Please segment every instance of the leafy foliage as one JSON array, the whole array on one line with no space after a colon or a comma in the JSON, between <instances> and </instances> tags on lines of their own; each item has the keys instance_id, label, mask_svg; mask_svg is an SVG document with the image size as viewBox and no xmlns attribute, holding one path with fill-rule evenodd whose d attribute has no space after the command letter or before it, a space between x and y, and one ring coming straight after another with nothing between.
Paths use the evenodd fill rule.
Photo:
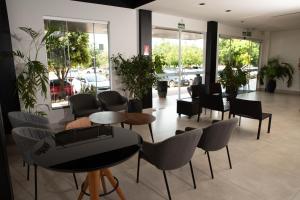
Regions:
<instances>
[{"instance_id":1,"label":"leafy foliage","mask_svg":"<svg viewBox=\"0 0 300 200\"><path fill-rule=\"evenodd\" d=\"M219 80L222 85L226 88L226 92L229 93L235 93L237 92L239 87L248 83L248 72L244 70L244 68L242 62L237 55L235 58L234 56L231 60L227 60L225 63L225 68L221 71L219 73L220 78Z\"/></svg>"},{"instance_id":2,"label":"leafy foliage","mask_svg":"<svg viewBox=\"0 0 300 200\"><path fill-rule=\"evenodd\" d=\"M156 83L157 79L155 72L155 65L149 56L140 55L136 56L126 59L120 54L116 56L112 56L111 60L114 65L114 69L115 69L118 76L120 76L124 89L129 91L131 97L141 100L145 94L147 94L150 88Z\"/></svg>"},{"instance_id":3,"label":"leafy foliage","mask_svg":"<svg viewBox=\"0 0 300 200\"><path fill-rule=\"evenodd\" d=\"M268 61L267 65L263 66L260 70L258 74L258 75L260 82L261 85L264 84L264 78L268 79L266 80L272 80L281 79L284 81L287 77L287 87L289 87L292 85L294 69L293 66L288 63L282 62L280 62L279 58L273 58Z\"/></svg>"},{"instance_id":4,"label":"leafy foliage","mask_svg":"<svg viewBox=\"0 0 300 200\"><path fill-rule=\"evenodd\" d=\"M256 66L258 65L259 57L259 43L250 41L249 40L233 39L220 38L219 43L219 64L224 65L226 65L226 61L228 63L231 58L233 58L243 65L249 65Z\"/></svg>"},{"instance_id":5,"label":"leafy foliage","mask_svg":"<svg viewBox=\"0 0 300 200\"><path fill-rule=\"evenodd\" d=\"M109 65L108 60L108 52L106 51L102 51L98 49L93 50L95 49L90 48L89 52L92 58L89 64L89 67L94 67L94 57L96 57L96 60L95 65L101 67L99 68L104 67L106 68Z\"/></svg>"},{"instance_id":6,"label":"leafy foliage","mask_svg":"<svg viewBox=\"0 0 300 200\"><path fill-rule=\"evenodd\" d=\"M179 48L178 50L178 45L172 44L169 42L164 42L160 44L153 47L153 55L155 56L159 56L164 55L165 62L168 67L174 67L178 66L178 54ZM182 51L182 61L183 67L189 67L193 65L201 65L203 62L203 54L202 49L199 48L195 46L183 46Z\"/></svg>"},{"instance_id":7,"label":"leafy foliage","mask_svg":"<svg viewBox=\"0 0 300 200\"><path fill-rule=\"evenodd\" d=\"M47 95L48 75L47 77L48 72L47 68L44 64L37 60L40 48L44 45L44 41L54 32L51 30L49 30L48 34L43 35L41 33L33 30L33 29L25 27L20 27L20 29L26 33L31 37L30 50L35 49L35 54L33 59L29 51L28 56L19 50L13 51L12 53L24 66L22 72L18 75L17 79L17 83L19 95L25 109L30 112L34 112L37 114L45 114L40 111L33 111L37 101L36 93L37 94L39 90L41 94L45 99Z\"/></svg>"},{"instance_id":8,"label":"leafy foliage","mask_svg":"<svg viewBox=\"0 0 300 200\"><path fill-rule=\"evenodd\" d=\"M87 33L81 32L66 32L59 30L59 27L53 27L49 26L47 33L51 28L55 30L54 34L46 39L46 43L48 62L49 69L55 73L59 80L60 86L61 96L64 96L64 81L70 69L79 65L84 65L88 66L91 61L91 56L89 48L89 37Z\"/></svg>"}]
</instances>

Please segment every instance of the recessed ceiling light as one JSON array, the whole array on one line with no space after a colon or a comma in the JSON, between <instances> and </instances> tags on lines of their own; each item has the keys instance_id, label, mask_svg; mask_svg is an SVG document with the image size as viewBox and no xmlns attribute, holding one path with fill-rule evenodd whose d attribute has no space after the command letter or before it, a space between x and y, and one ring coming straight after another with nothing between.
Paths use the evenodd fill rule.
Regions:
<instances>
[{"instance_id":1,"label":"recessed ceiling light","mask_svg":"<svg viewBox=\"0 0 300 200\"><path fill-rule=\"evenodd\" d=\"M225 10L225 12L231 12L233 10Z\"/></svg>"},{"instance_id":2,"label":"recessed ceiling light","mask_svg":"<svg viewBox=\"0 0 300 200\"><path fill-rule=\"evenodd\" d=\"M199 3L199 5L203 6L204 5L206 4L204 3Z\"/></svg>"}]
</instances>

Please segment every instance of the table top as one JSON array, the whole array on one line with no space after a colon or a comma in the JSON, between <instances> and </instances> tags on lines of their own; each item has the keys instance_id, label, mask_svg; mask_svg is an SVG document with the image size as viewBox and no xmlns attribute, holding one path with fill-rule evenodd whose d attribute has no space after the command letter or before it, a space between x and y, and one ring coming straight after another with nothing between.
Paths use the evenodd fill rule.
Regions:
<instances>
[{"instance_id":1,"label":"table top","mask_svg":"<svg viewBox=\"0 0 300 200\"><path fill-rule=\"evenodd\" d=\"M126 117L126 120L123 122L126 124L136 125L140 125L149 124L156 120L155 116L151 115L152 114L142 113L124 113Z\"/></svg>"},{"instance_id":2,"label":"table top","mask_svg":"<svg viewBox=\"0 0 300 200\"><path fill-rule=\"evenodd\" d=\"M124 122L126 120L126 116L122 112L106 111L102 111L100 112L94 113L89 116L90 121L95 124L107 125L119 123Z\"/></svg>"},{"instance_id":3,"label":"table top","mask_svg":"<svg viewBox=\"0 0 300 200\"><path fill-rule=\"evenodd\" d=\"M32 147L33 148L26 153L33 163L45 168L57 171L66 172L87 172L110 167L118 164L128 159L140 150L142 142L142 138L136 133L130 130L117 127L107 126L92 126L94 127L67 130L59 133L54 136L50 136L42 140Z\"/></svg>"}]
</instances>

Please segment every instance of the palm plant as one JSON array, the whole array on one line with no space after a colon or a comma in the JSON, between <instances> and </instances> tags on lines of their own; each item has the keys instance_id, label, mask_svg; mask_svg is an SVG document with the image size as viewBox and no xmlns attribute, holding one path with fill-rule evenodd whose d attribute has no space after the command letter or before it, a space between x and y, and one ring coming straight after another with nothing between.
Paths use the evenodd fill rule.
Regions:
<instances>
[{"instance_id":1,"label":"palm plant","mask_svg":"<svg viewBox=\"0 0 300 200\"><path fill-rule=\"evenodd\" d=\"M47 66L38 60L38 56L41 49L44 45L46 40L53 32L52 30L49 31L44 35L40 32L35 31L28 27L20 27L18 28L27 34L27 35L31 37L31 41L29 45L29 52L25 55L22 51L18 50L12 52L13 56L15 57L17 62L23 65L23 68L21 72L17 77L17 86L20 98L26 111L30 112L34 112L37 114L44 114L38 111L34 111L34 108L37 103L37 96L36 96L39 90L42 97L47 98L48 72ZM34 51L32 54L32 49Z\"/></svg>"},{"instance_id":2,"label":"palm plant","mask_svg":"<svg viewBox=\"0 0 300 200\"><path fill-rule=\"evenodd\" d=\"M280 79L284 81L286 78L287 80L287 87L289 87L292 85L294 69L292 65L288 63L284 62L280 62L280 58L273 58L268 61L267 65L263 66L260 70L258 74L259 80L261 85L263 85L266 78L267 82L267 90L270 92L274 92L274 91L276 87L276 79ZM273 86L270 85L272 84Z\"/></svg>"}]
</instances>

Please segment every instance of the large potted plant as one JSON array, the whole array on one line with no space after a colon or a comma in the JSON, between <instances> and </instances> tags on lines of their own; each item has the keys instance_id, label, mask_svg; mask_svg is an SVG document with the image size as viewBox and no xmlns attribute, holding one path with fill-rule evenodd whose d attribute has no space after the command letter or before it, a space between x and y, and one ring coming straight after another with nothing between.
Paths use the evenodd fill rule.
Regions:
<instances>
[{"instance_id":1,"label":"large potted plant","mask_svg":"<svg viewBox=\"0 0 300 200\"><path fill-rule=\"evenodd\" d=\"M155 73L155 67L154 63L149 56L140 55L134 56L128 59L124 58L121 54L116 55L118 56L113 56L111 59L112 62L117 75L121 78L122 89L129 92L128 112L142 112L142 99L149 91L157 80L157 77Z\"/></svg>"},{"instance_id":2,"label":"large potted plant","mask_svg":"<svg viewBox=\"0 0 300 200\"><path fill-rule=\"evenodd\" d=\"M275 93L274 92L276 88L276 79L281 79L283 80L287 79L287 87L289 87L292 85L294 69L293 66L288 63L282 62L280 62L279 58L273 58L268 61L267 65L264 65L260 70L258 74L259 80L261 85L265 84L264 83L265 78L267 82L265 90L268 92L273 93Z\"/></svg>"},{"instance_id":3,"label":"large potted plant","mask_svg":"<svg viewBox=\"0 0 300 200\"><path fill-rule=\"evenodd\" d=\"M162 55L155 55L153 59L153 62L155 67L155 71L158 77L156 84L156 88L158 92L158 96L161 98L166 98L167 94L168 86L168 81L163 79L165 78L162 76L160 76L164 74L163 68L166 64L165 59Z\"/></svg>"},{"instance_id":4,"label":"large potted plant","mask_svg":"<svg viewBox=\"0 0 300 200\"><path fill-rule=\"evenodd\" d=\"M220 83L224 86L229 97L230 100L230 98L234 98L237 96L238 88L247 84L248 82L248 74L241 62L240 62L236 59L233 58L228 60L225 63L225 68L221 71L219 72L220 80L219 78Z\"/></svg>"},{"instance_id":5,"label":"large potted plant","mask_svg":"<svg viewBox=\"0 0 300 200\"><path fill-rule=\"evenodd\" d=\"M36 110L35 107L37 104L37 97L38 91L43 98L47 98L48 74L48 69L45 64L38 60L38 56L41 49L45 45L45 41L49 38L54 31L49 29L45 35L32 29L28 27L19 27L19 29L26 33L31 39L29 46L29 52L25 53L19 50L16 50L12 52L13 55L16 59L17 66L21 66L21 69L17 69L16 71L20 71L17 75L17 84L19 96L21 100L22 106L26 111L40 115L45 115L45 113L41 111Z\"/></svg>"}]
</instances>

